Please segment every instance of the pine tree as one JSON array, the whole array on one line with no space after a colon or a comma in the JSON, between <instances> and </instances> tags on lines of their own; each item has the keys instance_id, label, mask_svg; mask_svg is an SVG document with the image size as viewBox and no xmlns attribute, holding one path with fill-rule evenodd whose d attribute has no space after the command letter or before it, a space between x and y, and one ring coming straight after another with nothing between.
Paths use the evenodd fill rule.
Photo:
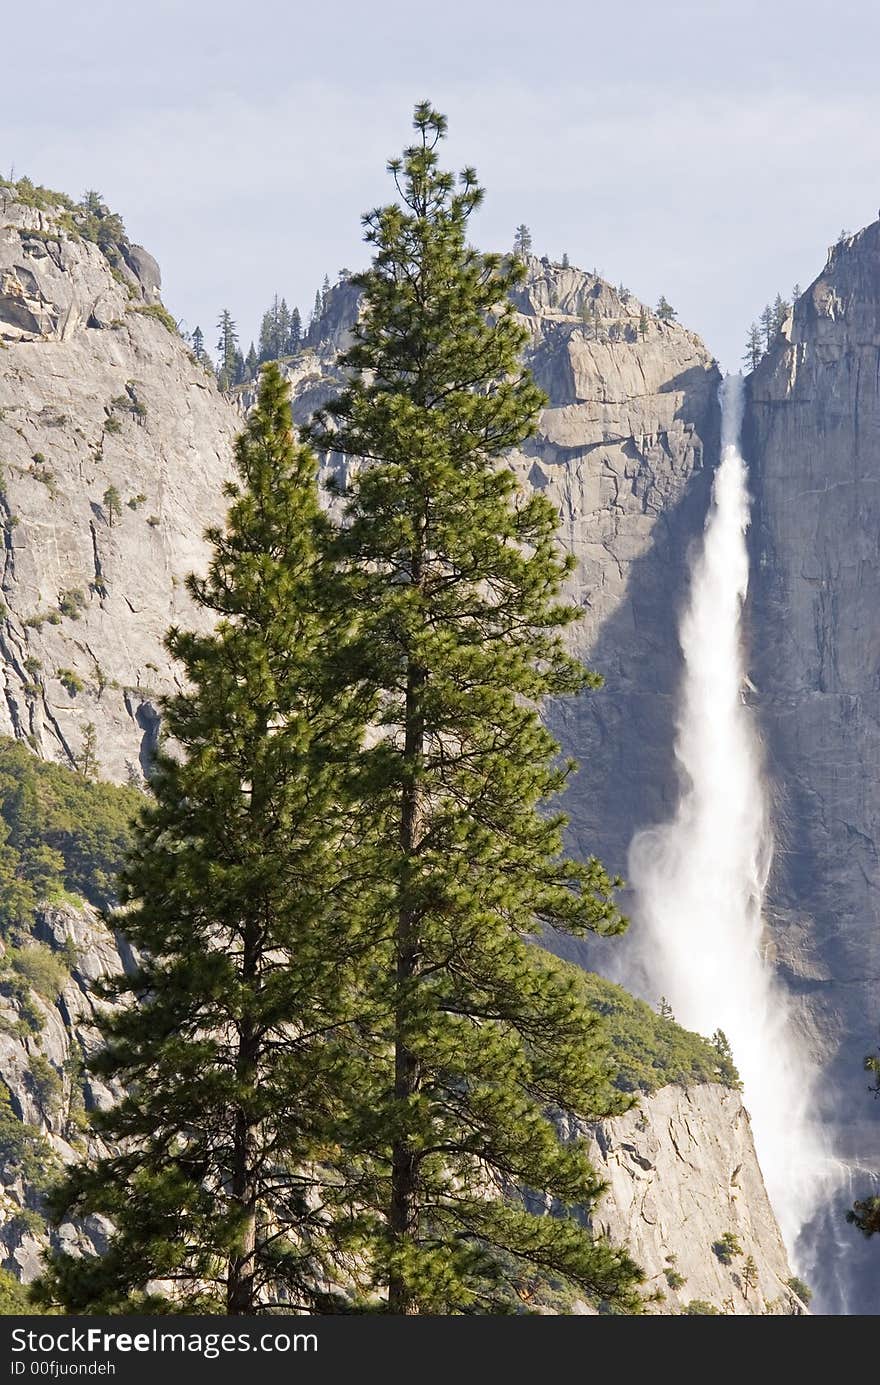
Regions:
<instances>
[{"instance_id":1,"label":"pine tree","mask_svg":"<svg viewBox=\"0 0 880 1385\"><path fill-rule=\"evenodd\" d=\"M640 308L638 332L640 337L643 341L646 338L648 330L648 319L647 312L643 304Z\"/></svg>"},{"instance_id":2,"label":"pine tree","mask_svg":"<svg viewBox=\"0 0 880 1385\"><path fill-rule=\"evenodd\" d=\"M287 348L287 354L294 354L299 351L302 340L302 322L300 313L298 307L293 307L291 314L290 327Z\"/></svg>"},{"instance_id":3,"label":"pine tree","mask_svg":"<svg viewBox=\"0 0 880 1385\"><path fill-rule=\"evenodd\" d=\"M529 228L522 222L517 228L514 236L513 249L514 255L523 260L532 254L532 237Z\"/></svg>"},{"instance_id":4,"label":"pine tree","mask_svg":"<svg viewBox=\"0 0 880 1385\"><path fill-rule=\"evenodd\" d=\"M321 310L322 314L326 311L329 301L331 290L329 276L325 274L321 291Z\"/></svg>"},{"instance_id":5,"label":"pine tree","mask_svg":"<svg viewBox=\"0 0 880 1385\"><path fill-rule=\"evenodd\" d=\"M790 311L790 304L782 298L781 294L777 294L772 309L772 323L774 336L781 331L784 325Z\"/></svg>"},{"instance_id":6,"label":"pine tree","mask_svg":"<svg viewBox=\"0 0 880 1385\"><path fill-rule=\"evenodd\" d=\"M525 336L507 296L523 276L522 262L480 253L467 243L468 220L483 198L471 168L457 181L437 165L446 120L424 103L415 112L416 142L389 165L402 200L364 218L374 265L356 281L364 291L364 311L343 364L352 372L350 384L314 421L310 434L321 447L370 460L351 479L341 545L383 709L374 742L361 753L359 773L370 837L365 846L363 905L372 922L375 956L363 975L361 1100L346 1129L346 1154L359 1191L361 1250L392 1313L498 1312L519 1305L529 1275L554 1274L620 1310L636 1310L638 1272L626 1254L592 1238L572 1208L591 1208L600 1186L580 1144L562 1140L549 1108L591 1116L618 1106L606 1083L603 1023L581 1003L564 968L530 940L549 927L577 936L621 931L610 879L595 859L582 864L561 857L562 814L542 811L570 774L534 708L544 694L576 694L599 681L565 651L560 632L577 614L557 598L571 564L557 547L557 513L546 497L523 494L501 456L533 433L543 397L519 360Z\"/></svg>"},{"instance_id":7,"label":"pine tree","mask_svg":"<svg viewBox=\"0 0 880 1385\"><path fill-rule=\"evenodd\" d=\"M229 389L236 383L239 370L238 360L240 356L238 349L238 336L236 326L228 309L223 309L218 324L220 335L217 347L219 358L217 377L221 389Z\"/></svg>"},{"instance_id":8,"label":"pine tree","mask_svg":"<svg viewBox=\"0 0 880 1385\"><path fill-rule=\"evenodd\" d=\"M276 336L274 313L272 307L263 314L261 322L259 337L259 349L258 358L260 365L278 358L275 349Z\"/></svg>"},{"instance_id":9,"label":"pine tree","mask_svg":"<svg viewBox=\"0 0 880 1385\"><path fill-rule=\"evenodd\" d=\"M676 311L661 293L655 312L658 319L662 322L668 324L676 320L677 315Z\"/></svg>"},{"instance_id":10,"label":"pine tree","mask_svg":"<svg viewBox=\"0 0 880 1385\"><path fill-rule=\"evenodd\" d=\"M769 351L775 335L773 308L768 303L762 311L759 321L760 329L763 337L764 347L765 351Z\"/></svg>"},{"instance_id":11,"label":"pine tree","mask_svg":"<svg viewBox=\"0 0 880 1385\"><path fill-rule=\"evenodd\" d=\"M254 343L252 341L245 359L244 370L244 379L250 382L256 378L259 367L259 362Z\"/></svg>"},{"instance_id":12,"label":"pine tree","mask_svg":"<svg viewBox=\"0 0 880 1385\"><path fill-rule=\"evenodd\" d=\"M323 304L321 292L316 290L315 298L310 323L310 329L314 329L319 322L323 311Z\"/></svg>"},{"instance_id":13,"label":"pine tree","mask_svg":"<svg viewBox=\"0 0 880 1385\"><path fill-rule=\"evenodd\" d=\"M569 258L567 252L563 252L562 260L561 262L562 268L566 269L570 267L570 263Z\"/></svg>"},{"instance_id":14,"label":"pine tree","mask_svg":"<svg viewBox=\"0 0 880 1385\"><path fill-rule=\"evenodd\" d=\"M204 335L200 326L196 326L192 335L192 348L195 359L203 366L209 364L209 358L204 345Z\"/></svg>"},{"instance_id":15,"label":"pine tree","mask_svg":"<svg viewBox=\"0 0 880 1385\"><path fill-rule=\"evenodd\" d=\"M276 327L276 342L277 348L276 359L287 354L291 327L291 315L286 300L282 297L278 312Z\"/></svg>"},{"instance_id":16,"label":"pine tree","mask_svg":"<svg viewBox=\"0 0 880 1385\"><path fill-rule=\"evenodd\" d=\"M120 494L118 490L115 486L111 485L105 491L102 497L102 502L107 517L109 525L112 529L114 517L118 518L121 514L122 504Z\"/></svg>"},{"instance_id":17,"label":"pine tree","mask_svg":"<svg viewBox=\"0 0 880 1385\"><path fill-rule=\"evenodd\" d=\"M749 1254L746 1258L742 1267L741 1276L744 1297L747 1299L750 1291L756 1288L758 1284L759 1276L758 1267L753 1255Z\"/></svg>"},{"instance_id":18,"label":"pine tree","mask_svg":"<svg viewBox=\"0 0 880 1385\"><path fill-rule=\"evenodd\" d=\"M126 1096L95 1118L96 1129L115 1152L73 1168L53 1201L57 1217L104 1214L114 1226L105 1253L73 1256L60 1247L50 1254L41 1298L75 1311L260 1312L273 1304L293 1310L327 1307L326 1283L341 1283L341 1270L327 1268L333 1247L330 1206L335 1106L345 1082L335 1076L344 1013L350 918L343 887L343 781L355 757L371 707L360 710L332 664L347 644L350 617L332 597L334 577L324 558L328 522L318 508L315 456L292 440L289 391L274 365L263 370L257 404L236 446L237 481L226 486L231 505L225 530L208 532L215 549L207 578L188 581L193 599L220 621L211 635L170 630L167 647L182 668L187 689L165 702L165 724L186 757L160 754L122 887L123 913L114 920L137 950L137 968L105 987L105 995L137 1002L102 1015L103 1046L93 1059L94 1070L122 1086ZM171 1280L170 1299L154 1286Z\"/></svg>"},{"instance_id":19,"label":"pine tree","mask_svg":"<svg viewBox=\"0 0 880 1385\"><path fill-rule=\"evenodd\" d=\"M84 727L80 753L77 759L76 768L83 778L91 780L96 778L98 770L97 743L97 730L95 724L89 720Z\"/></svg>"},{"instance_id":20,"label":"pine tree","mask_svg":"<svg viewBox=\"0 0 880 1385\"><path fill-rule=\"evenodd\" d=\"M764 353L761 329L757 322L753 322L749 331L746 348L742 362L747 366L749 370L753 370L759 365Z\"/></svg>"}]
</instances>

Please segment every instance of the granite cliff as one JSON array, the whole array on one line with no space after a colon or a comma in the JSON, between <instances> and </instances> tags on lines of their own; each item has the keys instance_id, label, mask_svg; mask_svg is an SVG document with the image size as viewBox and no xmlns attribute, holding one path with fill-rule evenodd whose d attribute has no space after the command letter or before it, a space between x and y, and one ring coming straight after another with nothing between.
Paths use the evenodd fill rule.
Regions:
<instances>
[{"instance_id":1,"label":"granite cliff","mask_svg":"<svg viewBox=\"0 0 880 1385\"><path fill-rule=\"evenodd\" d=\"M159 302L159 268L147 252L124 239L108 254L76 232L62 206L24 206L0 187L0 519L5 547L0 618L0 733L27 739L41 756L74 765L80 755L86 726L92 723L100 772L115 780L141 779L158 731L157 695L172 688L175 677L161 643L168 624L196 619L182 580L205 561L204 527L224 514L221 483L230 470L230 448L239 420L208 374L191 356Z\"/></svg>"},{"instance_id":2,"label":"granite cliff","mask_svg":"<svg viewBox=\"0 0 880 1385\"><path fill-rule=\"evenodd\" d=\"M880 397L880 222L833 246L823 271L797 302L781 334L749 381L744 441L755 495L751 621L756 696L777 803L778 848L770 895L772 938L780 967L797 999L804 1029L823 1072L823 1089L838 1154L847 1161L876 1168L880 1112L866 1093L862 1056L876 1046L880 1016L880 739ZM854 1257L850 1311L876 1311L876 1293Z\"/></svg>"}]
</instances>

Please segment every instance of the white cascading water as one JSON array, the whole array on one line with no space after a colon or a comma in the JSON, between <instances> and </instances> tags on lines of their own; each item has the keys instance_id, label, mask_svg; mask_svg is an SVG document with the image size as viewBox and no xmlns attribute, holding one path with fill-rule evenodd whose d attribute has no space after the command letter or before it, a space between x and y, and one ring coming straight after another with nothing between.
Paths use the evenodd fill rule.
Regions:
<instances>
[{"instance_id":1,"label":"white cascading water","mask_svg":"<svg viewBox=\"0 0 880 1385\"><path fill-rule=\"evenodd\" d=\"M741 618L750 573L746 537L750 514L747 470L739 448L743 381L729 375L722 386L722 460L715 477L702 548L692 566L690 599L679 629L685 669L674 745L683 783L678 809L670 823L638 833L630 847L629 880L635 892L634 916L642 962L657 996L667 997L678 1022L707 1036L720 1028L729 1040L742 1079L760 1163L787 1247L791 1253L827 1177L828 1165L819 1128L811 1119L812 1074L791 1025L790 1008L765 952L762 905L772 857L771 825L760 743L748 705Z\"/></svg>"}]
</instances>

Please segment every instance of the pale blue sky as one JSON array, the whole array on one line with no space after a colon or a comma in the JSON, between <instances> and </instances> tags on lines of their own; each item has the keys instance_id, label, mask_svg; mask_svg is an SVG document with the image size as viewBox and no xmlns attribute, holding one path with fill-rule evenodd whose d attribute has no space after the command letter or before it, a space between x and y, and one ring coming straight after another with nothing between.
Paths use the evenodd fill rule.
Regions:
<instances>
[{"instance_id":1,"label":"pale blue sky","mask_svg":"<svg viewBox=\"0 0 880 1385\"><path fill-rule=\"evenodd\" d=\"M359 214L390 194L384 164L408 140L412 104L426 96L449 115L448 164L474 163L488 194L474 237L485 246L506 247L519 220L531 225L536 251L602 271L652 304L663 292L727 367L737 367L747 326L767 299L815 276L840 228L855 229L876 217L880 198L877 61L880 9L872 0L762 0L724 6L708 0L621 0L591 3L455 0L429 5L397 0L313 4L218 0L32 0L3 13L4 83L0 167L73 193L95 186L163 265L165 303L190 328L200 322L212 346L219 308L230 306L246 346L275 290L307 313L322 275L363 263Z\"/></svg>"}]
</instances>

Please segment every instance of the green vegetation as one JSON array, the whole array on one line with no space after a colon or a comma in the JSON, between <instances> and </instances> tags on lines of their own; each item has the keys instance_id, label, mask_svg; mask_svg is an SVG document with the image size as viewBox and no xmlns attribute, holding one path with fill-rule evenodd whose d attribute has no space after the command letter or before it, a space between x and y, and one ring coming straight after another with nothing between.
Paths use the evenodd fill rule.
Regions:
<instances>
[{"instance_id":1,"label":"green vegetation","mask_svg":"<svg viewBox=\"0 0 880 1385\"><path fill-rule=\"evenodd\" d=\"M46 1139L37 1131L23 1124L13 1109L10 1092L4 1083L0 1081L0 1166L4 1183L13 1182L19 1175L34 1194L44 1193L51 1181L57 1166L57 1161Z\"/></svg>"},{"instance_id":2,"label":"green vegetation","mask_svg":"<svg viewBox=\"0 0 880 1385\"><path fill-rule=\"evenodd\" d=\"M557 542L558 513L544 495L524 495L500 457L532 435L544 398L520 361L526 337L508 297L525 273L520 259L483 255L469 244L469 220L483 199L472 168L456 177L440 169L437 150L447 127L443 117L423 103L416 109L414 142L389 166L399 200L364 217L374 264L353 282L364 291L354 345L340 360L350 383L312 422L315 445L373 461L351 478L339 546L355 612L363 623L366 676L380 693L380 736L362 753L358 789L376 840L366 840L360 870L375 884L361 895L366 931L377 940L364 975L366 1049L347 1125L348 1154L369 1209L361 1222L362 1246L392 1313L498 1312L520 1301L505 1256L526 1276L538 1266L616 1311L638 1311L638 1271L626 1255L597 1242L567 1208L592 1208L599 1189L582 1147L564 1142L544 1099L585 1120L620 1109L625 1099L607 1083L606 1030L569 973L526 939L545 928L580 937L622 931L611 880L596 860L574 861L562 855L563 814L545 811L573 770L539 720L534 706L544 695L577 695L601 681L565 652L561 631L581 614L558 599L570 562ZM490 1186L527 1186L561 1215L537 1217L529 1206L491 1196Z\"/></svg>"},{"instance_id":3,"label":"green vegetation","mask_svg":"<svg viewBox=\"0 0 880 1385\"><path fill-rule=\"evenodd\" d=\"M718 1082L737 1090L741 1084L731 1057L719 1051L712 1042L681 1027L667 1014L657 1013L648 1005L623 989L599 977L572 967L587 1004L607 1020L616 1073L614 1083L621 1091L649 1093L667 1084L691 1085L706 1082Z\"/></svg>"},{"instance_id":4,"label":"green vegetation","mask_svg":"<svg viewBox=\"0 0 880 1385\"><path fill-rule=\"evenodd\" d=\"M753 1255L749 1254L746 1258L743 1265L741 1273L741 1279L744 1297L747 1299L750 1292L757 1288L759 1279L758 1267Z\"/></svg>"},{"instance_id":5,"label":"green vegetation","mask_svg":"<svg viewBox=\"0 0 880 1385\"><path fill-rule=\"evenodd\" d=\"M78 237L97 245L113 268L123 260L120 247L127 239L122 219L118 214L111 212L97 192L90 190L77 203L66 194L33 184L29 178L24 177L16 181L0 178L0 188L10 192L22 205L46 212L55 213L58 230L54 235L28 230L25 234L31 237L56 239L61 230L74 238Z\"/></svg>"},{"instance_id":6,"label":"green vegetation","mask_svg":"<svg viewBox=\"0 0 880 1385\"><path fill-rule=\"evenodd\" d=\"M122 504L120 494L117 488L113 484L104 491L102 498L102 504L108 520L109 527L113 527L114 517L117 518L121 515Z\"/></svg>"},{"instance_id":7,"label":"green vegetation","mask_svg":"<svg viewBox=\"0 0 880 1385\"><path fill-rule=\"evenodd\" d=\"M71 669L64 667L56 669L56 676L65 688L69 695L73 697L83 690L85 685L82 679Z\"/></svg>"},{"instance_id":8,"label":"green vegetation","mask_svg":"<svg viewBox=\"0 0 880 1385\"><path fill-rule=\"evenodd\" d=\"M24 627L38 629L44 624L48 623L54 625L60 624L61 619L61 615L59 611L50 611L48 612L37 612L24 620Z\"/></svg>"},{"instance_id":9,"label":"green vegetation","mask_svg":"<svg viewBox=\"0 0 880 1385\"><path fill-rule=\"evenodd\" d=\"M50 1117L60 1104L63 1094L62 1080L54 1068L44 1055L37 1053L29 1056L29 1072L37 1100L45 1116Z\"/></svg>"},{"instance_id":10,"label":"green vegetation","mask_svg":"<svg viewBox=\"0 0 880 1385\"><path fill-rule=\"evenodd\" d=\"M111 415L106 418L104 425L104 431L112 435L119 435L122 431L122 422L116 417Z\"/></svg>"},{"instance_id":11,"label":"green vegetation","mask_svg":"<svg viewBox=\"0 0 880 1385\"><path fill-rule=\"evenodd\" d=\"M791 294L791 302L778 293L773 303L766 304L757 321L753 322L749 330L743 362L749 370L754 370L769 351L775 339L781 330L792 309L794 303L800 295L800 286L795 284Z\"/></svg>"},{"instance_id":12,"label":"green vegetation","mask_svg":"<svg viewBox=\"0 0 880 1385\"><path fill-rule=\"evenodd\" d=\"M18 1316L27 1314L37 1311L31 1306L28 1287L21 1283L8 1271L0 1269L0 1316Z\"/></svg>"},{"instance_id":13,"label":"green vegetation","mask_svg":"<svg viewBox=\"0 0 880 1385\"><path fill-rule=\"evenodd\" d=\"M3 957L4 969L8 967L26 982L30 988L49 1004L55 1003L69 977L68 967L56 952L41 942L29 942L20 947L9 946Z\"/></svg>"},{"instance_id":14,"label":"green vegetation","mask_svg":"<svg viewBox=\"0 0 880 1385\"><path fill-rule=\"evenodd\" d=\"M721 1311L706 1300L691 1300L686 1306L681 1309L680 1315L721 1315Z\"/></svg>"},{"instance_id":15,"label":"green vegetation","mask_svg":"<svg viewBox=\"0 0 880 1385\"><path fill-rule=\"evenodd\" d=\"M0 737L0 933L20 940L30 928L38 902L75 894L105 908L116 896L115 880L131 837L131 822L143 803L143 796L128 788L89 783L71 770L39 760L19 742ZM41 944L30 944L12 953L12 969L48 998L60 975L50 967L55 956Z\"/></svg>"},{"instance_id":16,"label":"green vegetation","mask_svg":"<svg viewBox=\"0 0 880 1385\"><path fill-rule=\"evenodd\" d=\"M222 618L209 636L171 630L168 648L183 666L187 690L166 703L167 728L186 758L161 757L123 889L124 927L142 963L107 992L142 1000L105 1015L95 1070L122 1083L128 1096L95 1119L99 1132L126 1153L73 1169L52 1203L55 1215L104 1212L116 1228L105 1257L53 1255L42 1294L72 1309L132 1310L155 1281L174 1275L182 1308L251 1313L270 1301L335 1307L326 1284L348 1284L353 1308L406 1312L518 1312L535 1274L590 1295L606 1312L640 1311L639 1271L624 1252L592 1238L583 1220L601 1188L580 1144L564 1142L549 1106L586 1118L621 1109L629 1100L609 1084L606 1025L582 1000L569 969L528 942L537 920L575 935L621 931L611 881L598 863L561 858L562 817L538 810L568 778L532 705L545 693L576 693L599 682L565 651L560 632L577 614L558 600L568 564L557 554L555 509L541 496L524 498L498 457L532 431L542 396L517 361L525 337L505 299L521 270L468 248L467 225L482 196L470 173L459 186L438 168L435 150L446 123L428 107L417 108L417 140L398 173L405 203L367 219L377 263L364 280L366 309L348 388L330 409L344 449L375 458L348 497L348 526L335 533L317 501L315 455L292 441L288 390L275 367L265 367L257 407L235 449L239 475L207 579L189 583L197 602ZM559 1216L493 1189L532 1188ZM430 544L418 517L432 514Z\"/></svg>"},{"instance_id":17,"label":"green vegetation","mask_svg":"<svg viewBox=\"0 0 880 1385\"><path fill-rule=\"evenodd\" d=\"M713 1251L720 1262L726 1265L731 1264L734 1257L743 1256L743 1248L736 1234L727 1230L712 1246Z\"/></svg>"},{"instance_id":18,"label":"green vegetation","mask_svg":"<svg viewBox=\"0 0 880 1385\"><path fill-rule=\"evenodd\" d=\"M244 375L244 362L239 346L237 328L228 309L223 308L217 325L220 333L217 348L219 359L217 374L218 383L221 389L229 389L242 382Z\"/></svg>"},{"instance_id":19,"label":"green vegetation","mask_svg":"<svg viewBox=\"0 0 880 1385\"><path fill-rule=\"evenodd\" d=\"M186 672L187 691L168 700L168 731L188 754L185 760L160 755L135 854L124 876L125 930L143 959L135 975L119 978L109 993L142 999L105 1020L106 1050L94 1061L97 1071L122 1081L129 1095L95 1120L99 1132L127 1152L76 1169L55 1199L56 1212L104 1211L117 1227L106 1257L54 1255L44 1295L72 1307L123 1311L163 1304L157 1295L145 1298L150 1281L176 1278L175 1310L253 1312L261 1295L321 1310L338 1302L328 1287L358 1276L354 1257L342 1271L351 1195L333 1136L348 1088L344 1070L357 940L356 893L345 887L346 780L374 702L371 694L345 690L323 656L350 643L350 618L324 550L330 527L318 504L316 458L292 438L289 393L275 368L265 369L258 403L236 448L237 476L226 531L213 533L215 552L207 579L188 584L197 603L221 618L213 635L171 631L168 644Z\"/></svg>"},{"instance_id":20,"label":"green vegetation","mask_svg":"<svg viewBox=\"0 0 880 1385\"><path fill-rule=\"evenodd\" d=\"M15 199L23 205L44 211L54 210L57 206L70 212L76 211L77 204L66 194L49 189L41 185L36 185L26 176L15 181L0 177L0 189L10 192Z\"/></svg>"},{"instance_id":21,"label":"green vegetation","mask_svg":"<svg viewBox=\"0 0 880 1385\"><path fill-rule=\"evenodd\" d=\"M74 620L78 620L87 603L86 594L79 588L65 589L59 593L59 610L62 615ZM52 617L45 617L46 620Z\"/></svg>"},{"instance_id":22,"label":"green vegetation","mask_svg":"<svg viewBox=\"0 0 880 1385\"><path fill-rule=\"evenodd\" d=\"M514 236L513 247L513 254L519 258L524 259L531 255L532 251L532 235L527 225L521 223L516 229Z\"/></svg>"},{"instance_id":23,"label":"green vegetation","mask_svg":"<svg viewBox=\"0 0 880 1385\"><path fill-rule=\"evenodd\" d=\"M152 318L160 322L173 336L179 336L179 331L177 321L163 304L145 304L129 305L126 311Z\"/></svg>"},{"instance_id":24,"label":"green vegetation","mask_svg":"<svg viewBox=\"0 0 880 1385\"><path fill-rule=\"evenodd\" d=\"M677 312L662 294L655 310L657 318L665 324L671 324L677 319Z\"/></svg>"},{"instance_id":25,"label":"green vegetation","mask_svg":"<svg viewBox=\"0 0 880 1385\"><path fill-rule=\"evenodd\" d=\"M128 393L114 397L111 402L111 407L130 414L135 417L138 421L142 421L147 415L147 408L137 397L132 385L130 384Z\"/></svg>"},{"instance_id":26,"label":"green vegetation","mask_svg":"<svg viewBox=\"0 0 880 1385\"><path fill-rule=\"evenodd\" d=\"M793 1276L787 1280L787 1285L798 1297L805 1305L809 1305L813 1296L811 1288L800 1278Z\"/></svg>"}]
</instances>

